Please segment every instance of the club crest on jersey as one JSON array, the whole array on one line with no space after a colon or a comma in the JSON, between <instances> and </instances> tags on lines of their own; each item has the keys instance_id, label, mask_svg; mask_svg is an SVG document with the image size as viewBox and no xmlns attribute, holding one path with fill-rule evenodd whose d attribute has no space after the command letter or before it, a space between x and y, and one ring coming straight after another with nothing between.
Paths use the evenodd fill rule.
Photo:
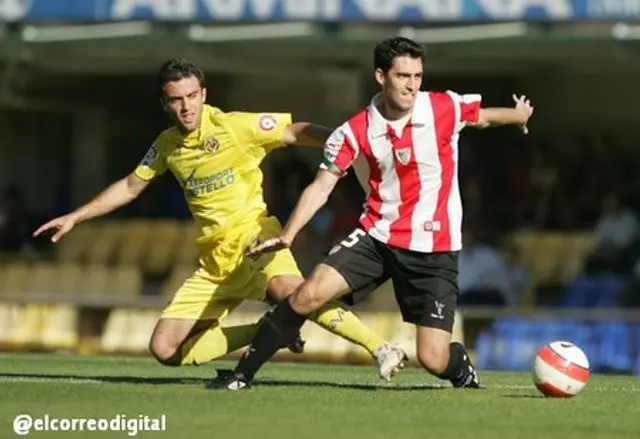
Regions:
<instances>
[{"instance_id":1,"label":"club crest on jersey","mask_svg":"<svg viewBox=\"0 0 640 439\"><path fill-rule=\"evenodd\" d=\"M406 165L408 164L411 158L411 149L409 148L403 148L395 151L395 154L397 159L401 164Z\"/></svg>"},{"instance_id":2,"label":"club crest on jersey","mask_svg":"<svg viewBox=\"0 0 640 439\"><path fill-rule=\"evenodd\" d=\"M204 141L203 146L205 151L209 153L214 153L218 151L220 147L220 143L217 139L213 137L209 137Z\"/></svg>"}]
</instances>

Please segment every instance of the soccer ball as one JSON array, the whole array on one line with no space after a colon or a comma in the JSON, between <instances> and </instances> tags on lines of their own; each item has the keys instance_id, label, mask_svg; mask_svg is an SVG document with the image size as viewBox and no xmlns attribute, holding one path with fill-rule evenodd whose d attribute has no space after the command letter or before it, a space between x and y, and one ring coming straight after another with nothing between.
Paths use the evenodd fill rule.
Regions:
<instances>
[{"instance_id":1,"label":"soccer ball","mask_svg":"<svg viewBox=\"0 0 640 439\"><path fill-rule=\"evenodd\" d=\"M585 387L589 379L590 373L588 358L580 348L572 343L564 341L554 341L541 348L536 355L532 371L533 381L539 391L547 397L573 397L580 393Z\"/></svg>"}]
</instances>

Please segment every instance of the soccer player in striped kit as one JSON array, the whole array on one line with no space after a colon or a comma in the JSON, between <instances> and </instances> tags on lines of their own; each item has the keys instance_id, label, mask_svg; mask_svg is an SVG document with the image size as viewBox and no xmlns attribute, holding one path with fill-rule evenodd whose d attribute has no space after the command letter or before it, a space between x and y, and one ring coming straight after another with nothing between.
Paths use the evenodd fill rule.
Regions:
<instances>
[{"instance_id":1,"label":"soccer player in striped kit","mask_svg":"<svg viewBox=\"0 0 640 439\"><path fill-rule=\"evenodd\" d=\"M421 91L423 71L423 49L408 38L396 37L379 42L374 51L375 78L382 88L368 106L335 130L325 144L325 157L315 179L304 191L281 236L266 241L252 251L254 255L289 247L297 234L325 203L340 178L352 166L361 183L368 191L365 209L360 219L360 225L333 250L293 295L279 305L258 332L234 371L223 371L208 384L208 388L239 389L248 388L258 370L280 347L293 339L310 314L329 300L339 297L351 304L361 301L362 295L391 278L403 320L416 326L417 360L428 372L459 387L479 388L478 376L463 345L450 341L458 295L458 254L462 247L461 227L463 212L458 180L458 137L465 127L483 128L502 125L517 125L527 134L527 123L534 109L526 97L514 97L515 108L482 108L480 95Z\"/></svg>"}]
</instances>

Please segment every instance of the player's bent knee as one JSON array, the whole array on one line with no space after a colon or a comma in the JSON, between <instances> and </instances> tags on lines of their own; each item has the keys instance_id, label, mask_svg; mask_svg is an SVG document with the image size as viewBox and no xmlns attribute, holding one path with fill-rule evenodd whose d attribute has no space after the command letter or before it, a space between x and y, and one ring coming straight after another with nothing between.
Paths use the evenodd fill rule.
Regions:
<instances>
[{"instance_id":1,"label":"player's bent knee","mask_svg":"<svg viewBox=\"0 0 640 439\"><path fill-rule=\"evenodd\" d=\"M291 297L291 306L298 312L304 314L310 313L323 305L325 301L320 288L318 286L318 282L311 279L304 284L303 284L296 294Z\"/></svg>"},{"instance_id":2,"label":"player's bent knee","mask_svg":"<svg viewBox=\"0 0 640 439\"><path fill-rule=\"evenodd\" d=\"M320 264L314 271L310 278L300 286L297 292L292 296L291 303L293 308L298 312L302 314L308 314L318 309L326 303L339 296L347 292L349 288L343 277L333 268L324 264Z\"/></svg>"},{"instance_id":3,"label":"player's bent knee","mask_svg":"<svg viewBox=\"0 0 640 439\"><path fill-rule=\"evenodd\" d=\"M446 370L449 360L449 348L444 349L434 346L419 349L417 353L417 358L422 367L432 374L436 375L440 375Z\"/></svg>"},{"instance_id":4,"label":"player's bent knee","mask_svg":"<svg viewBox=\"0 0 640 439\"><path fill-rule=\"evenodd\" d=\"M152 337L149 344L149 349L151 353L158 362L163 365L176 367L181 365L180 351L178 347L171 344L159 337Z\"/></svg>"}]
</instances>

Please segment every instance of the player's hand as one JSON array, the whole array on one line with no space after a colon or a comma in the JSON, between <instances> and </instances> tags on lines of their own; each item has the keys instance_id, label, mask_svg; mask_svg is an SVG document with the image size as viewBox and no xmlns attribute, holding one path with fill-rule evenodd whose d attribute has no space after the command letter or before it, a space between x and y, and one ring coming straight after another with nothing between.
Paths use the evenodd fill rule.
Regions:
<instances>
[{"instance_id":1,"label":"player's hand","mask_svg":"<svg viewBox=\"0 0 640 439\"><path fill-rule=\"evenodd\" d=\"M530 102L525 95L518 97L514 94L512 96L515 103L515 109L520 112L524 120L524 124L518 125L524 134L528 134L528 130L527 123L533 112L533 107Z\"/></svg>"},{"instance_id":2,"label":"player's hand","mask_svg":"<svg viewBox=\"0 0 640 439\"><path fill-rule=\"evenodd\" d=\"M54 230L55 232L51 238L51 242L57 242L76 225L77 221L75 217L69 214L54 219L48 222L41 226L33 233L33 237L36 237L47 231Z\"/></svg>"},{"instance_id":3,"label":"player's hand","mask_svg":"<svg viewBox=\"0 0 640 439\"><path fill-rule=\"evenodd\" d=\"M252 248L247 251L247 256L256 257L262 254L266 253L273 252L286 248L290 248L291 242L286 238L282 236L270 239L263 242Z\"/></svg>"}]
</instances>

